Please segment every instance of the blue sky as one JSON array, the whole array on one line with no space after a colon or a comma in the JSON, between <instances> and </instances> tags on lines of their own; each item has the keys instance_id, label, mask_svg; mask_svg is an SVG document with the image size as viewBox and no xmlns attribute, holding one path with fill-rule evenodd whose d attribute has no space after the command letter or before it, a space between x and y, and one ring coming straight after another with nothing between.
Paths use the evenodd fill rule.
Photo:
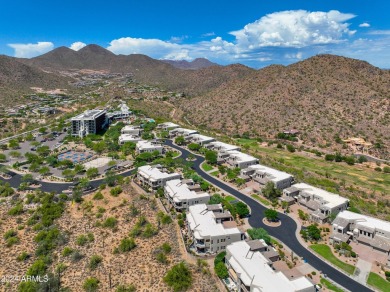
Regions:
<instances>
[{"instance_id":1,"label":"blue sky","mask_svg":"<svg viewBox=\"0 0 390 292\"><path fill-rule=\"evenodd\" d=\"M357 0L262 0L254 1L250 0L232 1L228 0L190 1L115 0L109 1L56 0L48 1L4 0L1 6L0 15L0 54L21 57L31 57L39 55L59 46L67 46L77 50L86 44L96 43L118 54L142 53L158 59L182 59L191 60L198 57L205 57L220 64L241 63L257 68L273 64L289 64L320 53L331 53L365 60L379 67L390 68L390 1L382 0L361 1Z\"/></svg>"}]
</instances>

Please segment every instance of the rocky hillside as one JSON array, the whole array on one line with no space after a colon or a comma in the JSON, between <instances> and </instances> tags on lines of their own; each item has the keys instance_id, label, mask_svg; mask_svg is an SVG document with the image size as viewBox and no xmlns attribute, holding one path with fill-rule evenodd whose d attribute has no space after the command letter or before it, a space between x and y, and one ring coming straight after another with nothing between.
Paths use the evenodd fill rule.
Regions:
<instances>
[{"instance_id":1,"label":"rocky hillside","mask_svg":"<svg viewBox=\"0 0 390 292\"><path fill-rule=\"evenodd\" d=\"M197 70L182 70L175 67L162 61L156 60L144 55L139 54L125 55L116 55L109 51L97 45L88 45L77 52L65 47L57 48L41 56L23 61L28 64L45 70L54 71L89 69L125 73L133 73L137 81L148 84L160 86L171 90L184 92L189 95L202 94L221 85L222 83L246 76L255 71L243 65L217 66L213 66ZM201 59L193 63L198 66L205 63Z\"/></svg>"},{"instance_id":2,"label":"rocky hillside","mask_svg":"<svg viewBox=\"0 0 390 292\"><path fill-rule=\"evenodd\" d=\"M48 89L65 88L68 86L68 79L56 74L51 74L32 66L24 64L21 59L4 56L0 56L0 100L2 103L6 103L23 93L30 91L30 87L39 87Z\"/></svg>"},{"instance_id":3,"label":"rocky hillside","mask_svg":"<svg viewBox=\"0 0 390 292\"><path fill-rule=\"evenodd\" d=\"M373 151L388 159L390 146L390 71L382 70L362 61L330 55L320 55L286 67L282 66L271 66L257 71L243 79L223 84L219 87L204 95L182 101L179 107L187 118L194 123L226 133L233 134L241 134L245 132L255 136L272 137L286 129L296 128L302 132L301 137L305 144L327 147L336 149L342 146L336 143L337 135L341 138L354 137L363 137L377 146Z\"/></svg>"}]
</instances>

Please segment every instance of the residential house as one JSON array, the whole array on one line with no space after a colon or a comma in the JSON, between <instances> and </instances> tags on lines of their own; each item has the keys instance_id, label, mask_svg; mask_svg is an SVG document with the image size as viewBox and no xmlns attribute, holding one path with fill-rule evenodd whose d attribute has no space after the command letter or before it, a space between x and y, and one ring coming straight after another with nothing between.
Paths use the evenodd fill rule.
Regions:
<instances>
[{"instance_id":1,"label":"residential house","mask_svg":"<svg viewBox=\"0 0 390 292\"><path fill-rule=\"evenodd\" d=\"M187 211L190 206L198 204L205 204L209 202L210 198L210 194L201 190L199 185L194 183L194 181L190 179L182 180L175 179L167 182L164 188L164 193L170 204L174 208L178 211Z\"/></svg>"},{"instance_id":2,"label":"residential house","mask_svg":"<svg viewBox=\"0 0 390 292\"><path fill-rule=\"evenodd\" d=\"M121 134L127 134L137 136L141 136L143 129L139 126L135 126L127 125L121 129Z\"/></svg>"},{"instance_id":3,"label":"residential house","mask_svg":"<svg viewBox=\"0 0 390 292\"><path fill-rule=\"evenodd\" d=\"M163 153L164 149L163 145L158 142L159 141L150 141L140 140L142 141L138 141L136 145L136 151L138 154L146 152L153 152L157 151L161 154Z\"/></svg>"},{"instance_id":4,"label":"residential house","mask_svg":"<svg viewBox=\"0 0 390 292\"><path fill-rule=\"evenodd\" d=\"M219 163L223 163L225 162L231 166L231 167L244 169L249 167L249 166L258 164L259 160L256 158L252 156L242 152L236 150L233 150L229 151L220 151L218 154L218 161Z\"/></svg>"},{"instance_id":5,"label":"residential house","mask_svg":"<svg viewBox=\"0 0 390 292\"><path fill-rule=\"evenodd\" d=\"M167 123L162 123L157 126L157 129L165 131L174 130L172 129L180 128L180 126L174 123L170 122L165 122Z\"/></svg>"},{"instance_id":6,"label":"residential house","mask_svg":"<svg viewBox=\"0 0 390 292\"><path fill-rule=\"evenodd\" d=\"M348 242L349 240L370 246L374 249L384 252L388 255L390 255L390 222L345 210L346 211L339 212L332 224L332 234L330 237L331 242L339 243L342 242Z\"/></svg>"},{"instance_id":7,"label":"residential house","mask_svg":"<svg viewBox=\"0 0 390 292\"><path fill-rule=\"evenodd\" d=\"M181 175L177 173L169 173L164 171L160 165L150 166L152 165L146 165L138 168L137 177L138 180L142 186L148 187L152 189L152 190L156 190L160 188L163 188L167 182L171 180L180 179Z\"/></svg>"},{"instance_id":8,"label":"residential house","mask_svg":"<svg viewBox=\"0 0 390 292\"><path fill-rule=\"evenodd\" d=\"M226 251L225 263L230 277L236 285L236 291L255 292L273 292L277 291L290 292L316 292L315 286L309 279L304 276L289 279L283 272L275 270L273 264L261 250L261 246L255 241L237 241L227 246Z\"/></svg>"},{"instance_id":9,"label":"residential house","mask_svg":"<svg viewBox=\"0 0 390 292\"><path fill-rule=\"evenodd\" d=\"M127 142L131 142L136 143L142 140L142 138L137 135L127 134L123 134L119 136L118 143L121 145Z\"/></svg>"},{"instance_id":10,"label":"residential house","mask_svg":"<svg viewBox=\"0 0 390 292\"><path fill-rule=\"evenodd\" d=\"M215 139L211 137L206 136L199 134L192 134L194 135L187 136L186 140L190 143L194 143L198 144L202 146L206 146L205 145L214 141L215 141Z\"/></svg>"},{"instance_id":11,"label":"residential house","mask_svg":"<svg viewBox=\"0 0 390 292\"><path fill-rule=\"evenodd\" d=\"M206 145L206 147L210 149L218 152L221 151L231 151L235 150L237 151L241 151L241 150L240 146L234 145L229 144L217 141L213 142L211 142Z\"/></svg>"},{"instance_id":12,"label":"residential house","mask_svg":"<svg viewBox=\"0 0 390 292\"><path fill-rule=\"evenodd\" d=\"M169 136L172 137L182 136L185 137L195 134L198 134L199 132L195 130L182 128L176 128L174 129L169 131Z\"/></svg>"},{"instance_id":13,"label":"residential house","mask_svg":"<svg viewBox=\"0 0 390 292\"><path fill-rule=\"evenodd\" d=\"M268 182L272 182L275 188L282 190L291 186L294 181L294 177L288 173L271 168L260 164L255 164L257 165L252 165L247 168L241 170L240 177L246 180L252 180L258 183L262 186L266 185Z\"/></svg>"},{"instance_id":14,"label":"residential house","mask_svg":"<svg viewBox=\"0 0 390 292\"><path fill-rule=\"evenodd\" d=\"M193 245L196 252L200 254L214 254L225 250L227 245L237 241L243 240L245 237L244 233L239 230L230 212L224 211L221 204L212 205L200 204L189 206L186 218L189 235L193 240Z\"/></svg>"},{"instance_id":15,"label":"residential house","mask_svg":"<svg viewBox=\"0 0 390 292\"><path fill-rule=\"evenodd\" d=\"M310 220L319 223L324 223L328 221L330 215L339 213L339 212L347 209L349 204L349 200L337 194L332 193L312 186L304 183L295 184L289 188L283 190L283 197L288 197L293 198L301 205L305 206L311 211L310 216Z\"/></svg>"}]
</instances>

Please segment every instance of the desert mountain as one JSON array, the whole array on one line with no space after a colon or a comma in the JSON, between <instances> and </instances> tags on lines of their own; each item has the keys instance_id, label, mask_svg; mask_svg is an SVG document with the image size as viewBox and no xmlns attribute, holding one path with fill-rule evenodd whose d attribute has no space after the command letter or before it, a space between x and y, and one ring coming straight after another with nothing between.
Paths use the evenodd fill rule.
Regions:
<instances>
[{"instance_id":1,"label":"desert mountain","mask_svg":"<svg viewBox=\"0 0 390 292\"><path fill-rule=\"evenodd\" d=\"M272 137L286 129L296 128L302 132L302 137L306 144L321 145L337 149L342 146L336 143L337 136L342 138L353 137L363 137L377 145L376 152L382 152L380 156L389 158L390 138L390 71L382 70L362 61L330 55L321 55L287 66L270 66L255 72L247 77L224 84L204 95L182 101L180 107L188 119L194 123L226 133L235 134L249 133L262 136Z\"/></svg>"},{"instance_id":2,"label":"desert mountain","mask_svg":"<svg viewBox=\"0 0 390 292\"><path fill-rule=\"evenodd\" d=\"M22 59L19 59L6 56L0 56L0 89L1 103L5 102L8 99L17 97L22 93L30 91L30 87L40 87L48 89L65 88L68 86L68 78L65 78L56 74L51 74L32 66L24 64Z\"/></svg>"},{"instance_id":3,"label":"desert mountain","mask_svg":"<svg viewBox=\"0 0 390 292\"><path fill-rule=\"evenodd\" d=\"M196 70L209 67L212 66L220 66L217 64L212 62L207 59L203 58L196 58L196 59L190 62L189 62L185 60L162 60L162 61L180 69L191 70Z\"/></svg>"},{"instance_id":4,"label":"desert mountain","mask_svg":"<svg viewBox=\"0 0 390 292\"><path fill-rule=\"evenodd\" d=\"M142 54L120 55L116 55L109 51L97 45L89 45L77 51L62 47L56 49L43 55L25 61L27 64L47 70L52 71L58 71L80 69L106 70L112 72L133 73L137 81L148 84L160 86L172 90L182 91L192 95L204 93L220 85L225 82L251 74L254 70L242 65L218 66L213 66L197 70L182 70L175 67L162 61L156 60ZM198 66L206 64L205 60L197 60L193 65Z\"/></svg>"}]
</instances>

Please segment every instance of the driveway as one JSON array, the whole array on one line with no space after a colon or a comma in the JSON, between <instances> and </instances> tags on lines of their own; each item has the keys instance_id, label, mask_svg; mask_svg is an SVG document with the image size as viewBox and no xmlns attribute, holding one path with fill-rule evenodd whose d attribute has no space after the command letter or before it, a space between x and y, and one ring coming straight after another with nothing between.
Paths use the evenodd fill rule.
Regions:
<instances>
[{"instance_id":1,"label":"driveway","mask_svg":"<svg viewBox=\"0 0 390 292\"><path fill-rule=\"evenodd\" d=\"M272 236L278 239L284 243L299 256L304 258L311 266L325 274L337 283L351 291L356 291L363 292L372 290L354 280L326 263L302 246L296 237L295 231L297 230L297 226L296 222L285 214L279 214L279 217L282 223L280 227L269 227L262 223L263 215L266 208L250 197L243 194L234 188L231 187L216 179L212 176L202 171L200 165L204 160L203 156L195 155L196 159L194 162L194 170L203 178L226 192L231 194L243 201L251 208L251 215L249 219L249 223L252 227L259 228L259 227L263 228ZM185 149L173 144L171 140L166 140L166 144L182 152L182 157L185 158L191 153Z\"/></svg>"}]
</instances>

